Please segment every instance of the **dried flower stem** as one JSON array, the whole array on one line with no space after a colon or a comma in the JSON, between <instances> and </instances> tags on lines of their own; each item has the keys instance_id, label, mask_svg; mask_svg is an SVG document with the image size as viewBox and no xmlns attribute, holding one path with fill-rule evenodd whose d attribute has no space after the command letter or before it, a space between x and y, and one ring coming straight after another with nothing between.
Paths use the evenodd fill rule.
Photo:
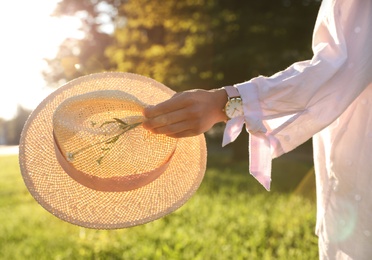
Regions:
<instances>
[{"instance_id":1,"label":"dried flower stem","mask_svg":"<svg viewBox=\"0 0 372 260\"><path fill-rule=\"evenodd\" d=\"M112 145L116 143L122 135L128 131L133 129L142 124L142 122L139 122L131 124L126 123L122 120L117 118L112 118L115 120L109 121L105 121L105 122L101 124L100 128L101 128L105 125L110 124L119 124L119 128L123 130L118 134L114 136L99 142L89 145L78 150L74 152L68 152L67 155L67 160L72 162L75 158L75 156L83 152L92 147L97 145L104 144L108 145L112 144ZM101 149L103 152L101 156L96 160L99 165L100 165L103 159L108 153L111 149L113 147L102 147ZM92 126L94 126L93 123Z\"/></svg>"}]
</instances>

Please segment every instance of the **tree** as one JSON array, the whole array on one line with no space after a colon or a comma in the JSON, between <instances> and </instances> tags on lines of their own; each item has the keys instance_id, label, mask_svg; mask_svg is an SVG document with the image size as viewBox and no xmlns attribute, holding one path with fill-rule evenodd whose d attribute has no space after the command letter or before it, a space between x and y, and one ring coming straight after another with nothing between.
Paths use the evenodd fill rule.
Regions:
<instances>
[{"instance_id":1,"label":"tree","mask_svg":"<svg viewBox=\"0 0 372 260\"><path fill-rule=\"evenodd\" d=\"M62 0L54 14L59 15L77 15L82 19L86 36L83 40L66 39L55 59L49 60L50 69L46 75L50 82L64 78L68 80L84 74L107 70L127 71L149 76L177 90L199 87L206 88L239 82L261 74L270 75L295 61L311 57L310 41L319 2L314 0L281 1L259 0L244 1L202 0L167 1L153 0L109 0L105 1L91 0ZM102 16L108 17L115 25L114 35L110 35L101 30Z\"/></svg>"},{"instance_id":2,"label":"tree","mask_svg":"<svg viewBox=\"0 0 372 260\"><path fill-rule=\"evenodd\" d=\"M190 88L209 88L243 81L262 73L271 74L283 68L296 60L303 59L310 56L311 33L315 19L318 3L314 1L249 1L193 0L183 1L137 0L128 2L120 6L119 17L125 17L125 21L115 29L115 42L106 49L106 54L113 64L113 68L122 71L129 71L152 77L177 90L182 90Z\"/></svg>"},{"instance_id":3,"label":"tree","mask_svg":"<svg viewBox=\"0 0 372 260\"><path fill-rule=\"evenodd\" d=\"M108 58L105 54L105 49L112 44L113 36L102 30L102 25L113 22L116 18L116 8L126 1L106 0L108 1L88 0L62 0L58 5L54 12L54 16L78 16L82 22L82 30L85 36L83 39L67 38L61 45L56 55L53 59L46 59L49 68L43 72L45 80L52 86L62 80L67 81L86 74L108 70L112 68ZM103 18L107 20L106 22Z\"/></svg>"}]
</instances>

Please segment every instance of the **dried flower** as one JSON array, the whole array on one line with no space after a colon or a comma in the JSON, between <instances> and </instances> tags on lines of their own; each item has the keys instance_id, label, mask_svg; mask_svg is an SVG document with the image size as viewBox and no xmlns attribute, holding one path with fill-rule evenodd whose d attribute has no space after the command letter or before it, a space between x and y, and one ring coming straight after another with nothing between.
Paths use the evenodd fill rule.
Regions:
<instances>
[{"instance_id":1,"label":"dried flower","mask_svg":"<svg viewBox=\"0 0 372 260\"><path fill-rule=\"evenodd\" d=\"M114 136L88 146L82 148L74 152L68 152L66 153L66 157L69 162L72 162L75 158L75 156L84 151L94 146L103 144L106 145L111 145L111 147L101 147L102 153L100 157L95 161L100 165L102 161L107 154L111 149L113 145L117 142L122 135L128 131L133 129L142 124L142 122L138 122L130 124L125 122L122 120L118 118L112 118L114 119L110 121L106 121L100 125L100 129L101 128L106 125L111 124L118 124L119 129L121 130L118 134ZM92 122L91 122L91 126L93 127L97 124Z\"/></svg>"}]
</instances>

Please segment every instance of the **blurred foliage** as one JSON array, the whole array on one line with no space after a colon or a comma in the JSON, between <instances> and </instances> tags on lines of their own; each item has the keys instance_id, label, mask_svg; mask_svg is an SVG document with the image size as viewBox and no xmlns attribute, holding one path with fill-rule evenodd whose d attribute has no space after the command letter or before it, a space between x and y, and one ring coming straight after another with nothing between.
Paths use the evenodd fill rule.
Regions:
<instances>
[{"instance_id":1,"label":"blurred foliage","mask_svg":"<svg viewBox=\"0 0 372 260\"><path fill-rule=\"evenodd\" d=\"M111 23L116 15L115 7L122 2L120 1L76 0L63 0L58 5L54 13L55 16L75 16L81 19L82 25L81 29L85 35L84 39L67 38L60 47L54 59L46 59L49 66L43 73L46 80L51 85L57 86L61 80L70 80L82 75L112 69L112 66L105 54L105 49L113 43L113 36L101 31L101 27L105 22ZM102 8L102 3L105 8Z\"/></svg>"},{"instance_id":2,"label":"blurred foliage","mask_svg":"<svg viewBox=\"0 0 372 260\"><path fill-rule=\"evenodd\" d=\"M210 88L245 81L259 74L270 75L284 68L293 62L311 57L311 41L312 31L320 0L251 0L247 1L233 0L185 0L181 1L171 0L166 1L156 0L62 0L56 10L55 15L74 15L80 17L83 22L84 39L67 39L61 47L55 59L49 60L50 69L44 73L48 82L56 82L63 78L69 80L79 76L99 71L112 70L131 72L151 77L178 91L193 88ZM108 23L113 23L114 31L111 35L104 31L103 26Z\"/></svg>"}]
</instances>

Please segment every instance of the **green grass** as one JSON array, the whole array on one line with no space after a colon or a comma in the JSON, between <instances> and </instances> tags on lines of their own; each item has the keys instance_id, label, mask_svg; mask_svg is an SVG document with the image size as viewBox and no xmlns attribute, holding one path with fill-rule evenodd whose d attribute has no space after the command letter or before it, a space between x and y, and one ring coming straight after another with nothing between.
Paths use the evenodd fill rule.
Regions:
<instances>
[{"instance_id":1,"label":"green grass","mask_svg":"<svg viewBox=\"0 0 372 260\"><path fill-rule=\"evenodd\" d=\"M222 162L220 158L210 158L206 176L200 188L193 198L179 210L159 220L134 228L110 231L85 229L62 221L51 215L35 202L28 192L21 177L16 156L0 157L0 259L144 259L286 259L318 259L317 239L314 234L315 222L315 204L313 200L292 194L300 179L293 181L278 181L295 175L293 171L299 171L303 176L312 165L282 161L274 162L275 175L273 189L269 194L247 173L247 166L243 163ZM276 178L279 184L274 184Z\"/></svg>"}]
</instances>

